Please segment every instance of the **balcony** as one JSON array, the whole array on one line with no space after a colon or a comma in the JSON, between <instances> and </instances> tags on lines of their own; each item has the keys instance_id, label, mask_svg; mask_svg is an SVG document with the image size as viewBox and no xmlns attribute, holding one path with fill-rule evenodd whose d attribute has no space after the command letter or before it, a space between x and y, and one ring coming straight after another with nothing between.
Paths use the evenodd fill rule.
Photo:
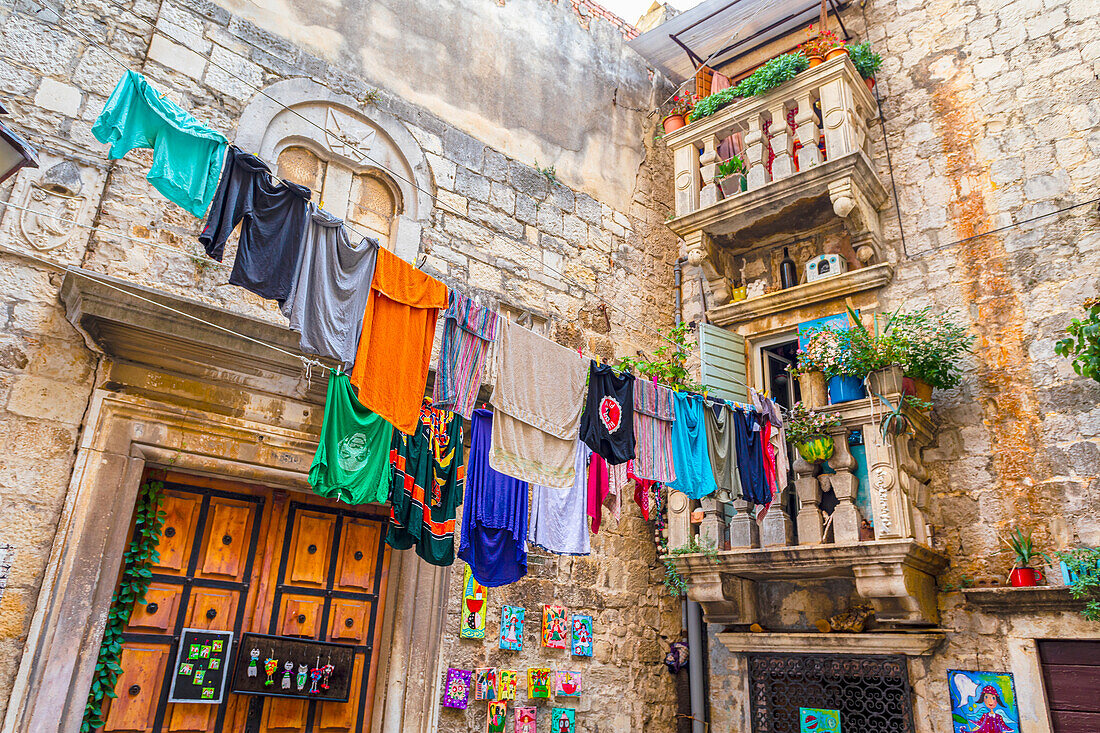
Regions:
<instances>
[{"instance_id":1,"label":"balcony","mask_svg":"<svg viewBox=\"0 0 1100 733\"><path fill-rule=\"evenodd\" d=\"M841 218L859 262L865 266L883 262L879 211L887 202L886 190L873 168L868 127L878 114L876 101L846 55L807 70L767 94L740 100L712 115L666 135L665 142L673 152L675 171L675 216L667 225L687 243L689 263L702 266L719 306L730 300L730 256L750 252L759 241L822 223L828 216ZM714 179L720 159L719 146L728 136L740 134L744 149L741 156L747 166L747 190L725 198Z\"/></svg>"},{"instance_id":2,"label":"balcony","mask_svg":"<svg viewBox=\"0 0 1100 733\"><path fill-rule=\"evenodd\" d=\"M796 456L793 475L794 517L785 513L789 489L779 494L762 522L757 523L754 506L738 498L726 506L713 495L696 502L675 491L668 498L668 546L674 550L696 540L703 547L718 547L717 561L703 553L670 556L688 585L688 596L701 603L709 622L729 624L755 624L757 581L835 578L852 578L856 593L874 607L877 622L902 627L925 627L937 624L936 576L946 567L947 557L932 549L927 515L929 490L920 452L932 442L933 425L927 415L907 407L904 413L912 426L912 434L883 439L879 426L883 407L864 399L829 407L840 414L843 422L832 431L836 449L828 462L833 474ZM850 443L856 432L863 436L866 496L860 495L858 464ZM821 505L827 496L830 507L827 512ZM901 395L887 395L895 405Z\"/></svg>"}]
</instances>

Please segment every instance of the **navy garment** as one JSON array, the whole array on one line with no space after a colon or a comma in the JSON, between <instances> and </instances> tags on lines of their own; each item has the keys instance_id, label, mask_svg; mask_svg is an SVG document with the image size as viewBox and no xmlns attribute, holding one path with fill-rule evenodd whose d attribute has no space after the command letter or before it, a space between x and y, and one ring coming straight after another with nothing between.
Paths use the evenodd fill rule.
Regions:
<instances>
[{"instance_id":1,"label":"navy garment","mask_svg":"<svg viewBox=\"0 0 1100 733\"><path fill-rule=\"evenodd\" d=\"M626 372L620 374L611 367L591 360L586 401L581 419L580 438L593 452L601 456L610 465L621 464L635 458L634 410L634 376Z\"/></svg>"},{"instance_id":2,"label":"navy garment","mask_svg":"<svg viewBox=\"0 0 1100 733\"><path fill-rule=\"evenodd\" d=\"M771 492L766 484L762 440L759 422L760 417L754 412L748 412L742 409L734 409L733 414L736 437L737 460L743 498L753 504L764 505L770 502Z\"/></svg>"},{"instance_id":3,"label":"navy garment","mask_svg":"<svg viewBox=\"0 0 1100 733\"><path fill-rule=\"evenodd\" d=\"M462 514L460 546L458 556L467 563L478 582L490 588L515 582L527 574L526 540L528 523L528 483L497 472L490 467L488 458L491 444L492 412L483 408L472 412L471 441L467 464L466 491Z\"/></svg>"},{"instance_id":4,"label":"navy garment","mask_svg":"<svg viewBox=\"0 0 1100 733\"><path fill-rule=\"evenodd\" d=\"M219 184L210 207L206 224L198 238L209 256L221 262L225 243L234 229L243 219L236 256L229 282L283 305L290 293L298 274L298 264L308 221L308 204L311 193L307 187L273 177L267 165L256 156L243 152L233 145L228 147Z\"/></svg>"}]
</instances>

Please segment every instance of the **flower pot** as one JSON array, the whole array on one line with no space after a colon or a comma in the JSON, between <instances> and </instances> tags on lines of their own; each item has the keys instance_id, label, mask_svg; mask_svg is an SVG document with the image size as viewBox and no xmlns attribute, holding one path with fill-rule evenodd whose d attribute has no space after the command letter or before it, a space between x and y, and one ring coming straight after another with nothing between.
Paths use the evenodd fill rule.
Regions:
<instances>
[{"instance_id":1,"label":"flower pot","mask_svg":"<svg viewBox=\"0 0 1100 733\"><path fill-rule=\"evenodd\" d=\"M873 91L876 83L874 77L869 77L864 79L869 91Z\"/></svg>"},{"instance_id":2,"label":"flower pot","mask_svg":"<svg viewBox=\"0 0 1100 733\"><path fill-rule=\"evenodd\" d=\"M897 364L873 371L868 376L868 385L872 393L884 395L903 393L903 369Z\"/></svg>"},{"instance_id":3,"label":"flower pot","mask_svg":"<svg viewBox=\"0 0 1100 733\"><path fill-rule=\"evenodd\" d=\"M730 198L746 190L746 180L744 174L734 174L717 180L725 198Z\"/></svg>"},{"instance_id":4,"label":"flower pot","mask_svg":"<svg viewBox=\"0 0 1100 733\"><path fill-rule=\"evenodd\" d=\"M932 386L919 379L912 379L913 386L913 390L912 394L917 398L926 401L931 401L933 390Z\"/></svg>"},{"instance_id":5,"label":"flower pot","mask_svg":"<svg viewBox=\"0 0 1100 733\"><path fill-rule=\"evenodd\" d=\"M812 463L828 460L833 454L835 445L834 440L831 436L817 436L810 440L798 443L795 446L800 456L807 462Z\"/></svg>"},{"instance_id":6,"label":"flower pot","mask_svg":"<svg viewBox=\"0 0 1100 733\"><path fill-rule=\"evenodd\" d=\"M862 380L856 377L844 376L836 376L829 379L828 384L829 404L837 404L860 399L866 396Z\"/></svg>"},{"instance_id":7,"label":"flower pot","mask_svg":"<svg viewBox=\"0 0 1100 733\"><path fill-rule=\"evenodd\" d=\"M808 56L809 68L812 68L824 63L825 59L823 56Z\"/></svg>"},{"instance_id":8,"label":"flower pot","mask_svg":"<svg viewBox=\"0 0 1100 733\"><path fill-rule=\"evenodd\" d=\"M799 373L798 378L802 403L810 409L818 409L828 405L828 394L824 374L819 371Z\"/></svg>"},{"instance_id":9,"label":"flower pot","mask_svg":"<svg viewBox=\"0 0 1100 733\"><path fill-rule=\"evenodd\" d=\"M737 301L744 301L747 297L747 286L743 285L732 289L732 300L736 302Z\"/></svg>"},{"instance_id":10,"label":"flower pot","mask_svg":"<svg viewBox=\"0 0 1100 733\"><path fill-rule=\"evenodd\" d=\"M1011 587L1032 587L1038 585L1039 575L1038 571L1032 568L1027 567L1023 568L1014 568L1009 575L1009 580Z\"/></svg>"},{"instance_id":11,"label":"flower pot","mask_svg":"<svg viewBox=\"0 0 1100 733\"><path fill-rule=\"evenodd\" d=\"M670 133L683 127L687 124L683 114L673 114L666 117L662 120L665 133Z\"/></svg>"},{"instance_id":12,"label":"flower pot","mask_svg":"<svg viewBox=\"0 0 1100 733\"><path fill-rule=\"evenodd\" d=\"M847 49L843 46L838 46L828 50L826 54L825 59L827 61L831 60L840 56L847 55Z\"/></svg>"}]
</instances>

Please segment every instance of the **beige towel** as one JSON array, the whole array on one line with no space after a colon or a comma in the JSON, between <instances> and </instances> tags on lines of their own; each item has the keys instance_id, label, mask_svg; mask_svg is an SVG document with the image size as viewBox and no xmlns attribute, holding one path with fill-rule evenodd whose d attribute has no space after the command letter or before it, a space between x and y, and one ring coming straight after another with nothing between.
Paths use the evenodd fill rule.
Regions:
<instances>
[{"instance_id":1,"label":"beige towel","mask_svg":"<svg viewBox=\"0 0 1100 733\"><path fill-rule=\"evenodd\" d=\"M527 482L553 488L569 488L575 478L574 457L585 393L588 362L569 349L505 319L501 319L499 336L496 347L496 375L491 401L494 413L489 463L494 470Z\"/></svg>"}]
</instances>

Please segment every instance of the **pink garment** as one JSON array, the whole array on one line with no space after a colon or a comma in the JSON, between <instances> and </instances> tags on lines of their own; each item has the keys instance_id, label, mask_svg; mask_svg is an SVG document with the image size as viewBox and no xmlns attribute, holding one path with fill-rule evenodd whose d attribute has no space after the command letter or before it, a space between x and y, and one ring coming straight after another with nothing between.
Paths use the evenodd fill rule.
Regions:
<instances>
[{"instance_id":1,"label":"pink garment","mask_svg":"<svg viewBox=\"0 0 1100 733\"><path fill-rule=\"evenodd\" d=\"M608 465L604 459L597 454L593 453L589 464L587 513L591 521L591 533L598 534L602 518L602 507L610 492L609 483L609 474Z\"/></svg>"},{"instance_id":2,"label":"pink garment","mask_svg":"<svg viewBox=\"0 0 1100 733\"><path fill-rule=\"evenodd\" d=\"M716 72L712 74L711 85L711 95L717 92L732 86L731 82L729 78L723 74Z\"/></svg>"},{"instance_id":3,"label":"pink garment","mask_svg":"<svg viewBox=\"0 0 1100 733\"><path fill-rule=\"evenodd\" d=\"M986 712L979 720L976 728L970 729L970 733L1012 733L1011 728L1005 724L999 713L995 712Z\"/></svg>"},{"instance_id":4,"label":"pink garment","mask_svg":"<svg viewBox=\"0 0 1100 733\"><path fill-rule=\"evenodd\" d=\"M628 467L633 461L629 461L619 464L609 465L608 469L609 477L609 493L604 503L611 512L617 523L621 520L622 502L622 496L629 482Z\"/></svg>"},{"instance_id":5,"label":"pink garment","mask_svg":"<svg viewBox=\"0 0 1100 733\"><path fill-rule=\"evenodd\" d=\"M762 421L761 430L761 448L763 455L764 471L771 498L763 507L758 514L758 521L762 521L775 498L778 491L778 486L776 480L776 453L775 448L770 441L771 422L766 418Z\"/></svg>"},{"instance_id":6,"label":"pink garment","mask_svg":"<svg viewBox=\"0 0 1100 733\"><path fill-rule=\"evenodd\" d=\"M640 508L644 519L648 521L650 518L650 489L658 482L638 478L633 472L633 461L628 462L628 478L634 482L634 499L636 503Z\"/></svg>"}]
</instances>

